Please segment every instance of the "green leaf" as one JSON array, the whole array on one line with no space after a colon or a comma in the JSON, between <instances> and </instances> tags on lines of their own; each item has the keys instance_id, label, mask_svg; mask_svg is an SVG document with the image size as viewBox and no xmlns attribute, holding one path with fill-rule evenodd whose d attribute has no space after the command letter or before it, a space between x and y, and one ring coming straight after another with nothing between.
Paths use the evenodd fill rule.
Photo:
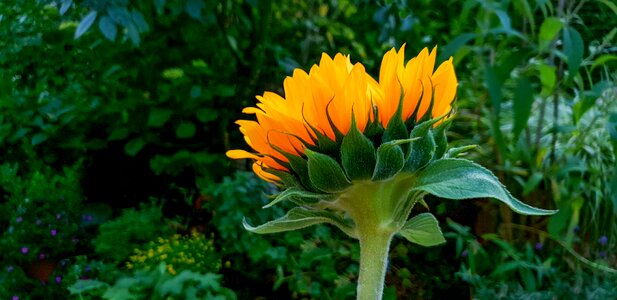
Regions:
<instances>
[{"instance_id":1,"label":"green leaf","mask_svg":"<svg viewBox=\"0 0 617 300\"><path fill-rule=\"evenodd\" d=\"M331 193L339 192L352 185L351 183L347 178L341 166L333 159L329 156L306 149L305 152L308 158L308 172L310 180L314 187L324 192Z\"/></svg>"},{"instance_id":2,"label":"green leaf","mask_svg":"<svg viewBox=\"0 0 617 300\"><path fill-rule=\"evenodd\" d=\"M91 26L95 20L97 16L97 12L95 11L91 11L82 19L75 32L74 38L77 39L83 35Z\"/></svg>"},{"instance_id":3,"label":"green leaf","mask_svg":"<svg viewBox=\"0 0 617 300\"><path fill-rule=\"evenodd\" d=\"M516 89L514 92L513 105L513 109L514 121L513 130L514 140L517 140L520 134L527 126L528 120L530 116L533 102L534 100L533 95L533 91L531 83L524 77L520 77L516 83Z\"/></svg>"},{"instance_id":4,"label":"green leaf","mask_svg":"<svg viewBox=\"0 0 617 300\"><path fill-rule=\"evenodd\" d=\"M71 295L81 294L89 291L102 289L100 290L102 290L109 288L109 284L100 281L94 280L77 280L75 283L68 287L68 289Z\"/></svg>"},{"instance_id":5,"label":"green leaf","mask_svg":"<svg viewBox=\"0 0 617 300\"><path fill-rule=\"evenodd\" d=\"M168 109L151 109L149 115L147 125L151 127L160 127L164 125L170 118L172 114L172 110Z\"/></svg>"},{"instance_id":6,"label":"green leaf","mask_svg":"<svg viewBox=\"0 0 617 300\"><path fill-rule=\"evenodd\" d=\"M617 60L617 55L611 54L604 54L595 59L591 67L591 71L592 71L599 66L605 65L608 62Z\"/></svg>"},{"instance_id":7,"label":"green leaf","mask_svg":"<svg viewBox=\"0 0 617 300\"><path fill-rule=\"evenodd\" d=\"M484 80L485 84L488 90L489 95L495 114L495 118L498 120L501 109L502 93L501 88L503 84L497 75L495 67L488 64L485 65Z\"/></svg>"},{"instance_id":8,"label":"green leaf","mask_svg":"<svg viewBox=\"0 0 617 300\"><path fill-rule=\"evenodd\" d=\"M149 31L149 26L147 22L146 22L142 13L138 11L133 9L131 13L131 15L133 23L136 27L139 32L142 33Z\"/></svg>"},{"instance_id":9,"label":"green leaf","mask_svg":"<svg viewBox=\"0 0 617 300\"><path fill-rule=\"evenodd\" d=\"M117 28L113 21L110 17L106 16L104 16L100 18L99 23L99 29L104 36L110 41L115 41L117 34Z\"/></svg>"},{"instance_id":10,"label":"green leaf","mask_svg":"<svg viewBox=\"0 0 617 300\"><path fill-rule=\"evenodd\" d=\"M459 200L477 198L494 198L504 203L516 212L528 215L548 215L556 213L556 210L548 210L536 208L524 203L513 197L492 173L483 167L468 160L460 159L442 159L433 162L424 169L418 175L414 190L420 190L442 198Z\"/></svg>"},{"instance_id":11,"label":"green leaf","mask_svg":"<svg viewBox=\"0 0 617 300\"><path fill-rule=\"evenodd\" d=\"M376 152L372 142L360 132L355 123L355 118L352 117L352 124L351 128L345 137L343 138L341 146L341 161L344 169L348 177L352 180L363 180L371 178L376 164Z\"/></svg>"},{"instance_id":12,"label":"green leaf","mask_svg":"<svg viewBox=\"0 0 617 300\"><path fill-rule=\"evenodd\" d=\"M608 0L597 0L600 2L604 4L610 8L616 16L617 14L617 4Z\"/></svg>"},{"instance_id":13,"label":"green leaf","mask_svg":"<svg viewBox=\"0 0 617 300\"><path fill-rule=\"evenodd\" d=\"M341 216L331 212L319 210L314 210L302 207L294 207L286 215L280 218L255 227L252 226L243 218L243 225L246 230L260 234L265 234L282 232L296 230L317 224L328 223L336 226L347 234L353 237L355 236L354 229L349 226Z\"/></svg>"},{"instance_id":14,"label":"green leaf","mask_svg":"<svg viewBox=\"0 0 617 300\"><path fill-rule=\"evenodd\" d=\"M406 222L406 223L398 233L411 242L427 247L434 246L445 243L446 241L439 226L438 222L434 216L430 213L423 213L415 216Z\"/></svg>"},{"instance_id":15,"label":"green leaf","mask_svg":"<svg viewBox=\"0 0 617 300\"><path fill-rule=\"evenodd\" d=\"M164 78L172 80L181 78L184 76L184 72L182 69L178 68L170 68L163 71L162 75Z\"/></svg>"},{"instance_id":16,"label":"green leaf","mask_svg":"<svg viewBox=\"0 0 617 300\"><path fill-rule=\"evenodd\" d=\"M59 13L60 15L64 15L68 10L71 6L73 2L73 0L62 0L61 3L62 3L60 9L59 8Z\"/></svg>"},{"instance_id":17,"label":"green leaf","mask_svg":"<svg viewBox=\"0 0 617 300\"><path fill-rule=\"evenodd\" d=\"M437 59L437 61L443 61L447 59L458 51L462 47L477 36L475 33L463 33L450 41L442 50Z\"/></svg>"},{"instance_id":18,"label":"green leaf","mask_svg":"<svg viewBox=\"0 0 617 300\"><path fill-rule=\"evenodd\" d=\"M35 133L31 138L31 145L35 146L43 142L48 139L48 136L44 133Z\"/></svg>"},{"instance_id":19,"label":"green leaf","mask_svg":"<svg viewBox=\"0 0 617 300\"><path fill-rule=\"evenodd\" d=\"M204 123L212 121L217 119L218 115L217 111L213 109L203 108L205 109L200 109L196 111L196 116L199 121Z\"/></svg>"},{"instance_id":20,"label":"green leaf","mask_svg":"<svg viewBox=\"0 0 617 300\"><path fill-rule=\"evenodd\" d=\"M556 67L547 65L543 63L537 65L537 67L542 85L542 89L541 94L543 97L547 97L552 94L553 91L556 84L557 79L556 72Z\"/></svg>"},{"instance_id":21,"label":"green leaf","mask_svg":"<svg viewBox=\"0 0 617 300\"><path fill-rule=\"evenodd\" d=\"M190 138L194 136L196 132L196 126L191 122L182 122L176 129L176 137L180 139L185 139Z\"/></svg>"},{"instance_id":22,"label":"green leaf","mask_svg":"<svg viewBox=\"0 0 617 300\"><path fill-rule=\"evenodd\" d=\"M126 154L130 156L135 156L138 152L142 150L146 143L142 138L135 138L130 141L126 144L125 145L124 149Z\"/></svg>"},{"instance_id":23,"label":"green leaf","mask_svg":"<svg viewBox=\"0 0 617 300\"><path fill-rule=\"evenodd\" d=\"M392 177L398 173L403 167L405 162L404 154L401 148L396 141L386 143L382 144L377 150L377 159L376 164L372 178L373 181L384 180Z\"/></svg>"},{"instance_id":24,"label":"green leaf","mask_svg":"<svg viewBox=\"0 0 617 300\"><path fill-rule=\"evenodd\" d=\"M559 32L563 26L562 22L556 17L550 17L545 19L541 25L539 35L539 42L538 40L540 51L541 51L548 47Z\"/></svg>"},{"instance_id":25,"label":"green leaf","mask_svg":"<svg viewBox=\"0 0 617 300\"><path fill-rule=\"evenodd\" d=\"M567 58L568 67L569 73L569 77L572 78L578 73L578 70L582 62L584 49L584 43L579 33L572 27L566 27L563 32L564 44L563 51Z\"/></svg>"}]
</instances>

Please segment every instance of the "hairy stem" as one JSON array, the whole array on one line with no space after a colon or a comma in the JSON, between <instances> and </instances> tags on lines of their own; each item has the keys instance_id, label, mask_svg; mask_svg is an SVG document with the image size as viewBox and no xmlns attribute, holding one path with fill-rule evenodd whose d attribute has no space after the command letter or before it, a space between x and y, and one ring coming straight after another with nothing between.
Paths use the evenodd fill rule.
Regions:
<instances>
[{"instance_id":1,"label":"hairy stem","mask_svg":"<svg viewBox=\"0 0 617 300\"><path fill-rule=\"evenodd\" d=\"M357 289L357 300L381 300L383 295L385 277L387 268L387 263L390 244L392 237L392 233L376 230L364 230L367 232L359 232L360 248L360 267L358 284Z\"/></svg>"}]
</instances>

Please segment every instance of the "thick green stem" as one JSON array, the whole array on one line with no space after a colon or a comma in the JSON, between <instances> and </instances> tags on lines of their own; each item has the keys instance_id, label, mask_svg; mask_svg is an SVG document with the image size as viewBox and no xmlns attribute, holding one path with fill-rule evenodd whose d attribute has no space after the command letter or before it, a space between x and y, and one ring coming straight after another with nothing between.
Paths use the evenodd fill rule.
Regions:
<instances>
[{"instance_id":1,"label":"thick green stem","mask_svg":"<svg viewBox=\"0 0 617 300\"><path fill-rule=\"evenodd\" d=\"M385 277L386 273L389 249L392 238L392 233L376 230L372 230L368 232L359 232L360 248L360 269L357 290L357 300L381 300L383 295Z\"/></svg>"}]
</instances>

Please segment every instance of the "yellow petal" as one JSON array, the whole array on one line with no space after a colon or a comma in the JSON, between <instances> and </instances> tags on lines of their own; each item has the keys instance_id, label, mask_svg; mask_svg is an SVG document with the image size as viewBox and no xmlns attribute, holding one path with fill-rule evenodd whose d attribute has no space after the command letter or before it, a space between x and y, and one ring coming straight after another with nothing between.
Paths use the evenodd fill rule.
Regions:
<instances>
[{"instance_id":1,"label":"yellow petal","mask_svg":"<svg viewBox=\"0 0 617 300\"><path fill-rule=\"evenodd\" d=\"M233 159L244 159L248 158L252 159L256 159L260 158L256 155L248 152L244 150L236 149L234 150L230 150L226 152L226 156Z\"/></svg>"}]
</instances>

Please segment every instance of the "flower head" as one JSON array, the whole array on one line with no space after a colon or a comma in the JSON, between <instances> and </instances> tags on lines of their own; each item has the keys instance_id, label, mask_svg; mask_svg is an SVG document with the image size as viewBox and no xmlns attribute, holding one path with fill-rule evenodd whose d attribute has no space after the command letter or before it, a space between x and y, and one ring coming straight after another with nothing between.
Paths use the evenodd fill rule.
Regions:
<instances>
[{"instance_id":1,"label":"flower head","mask_svg":"<svg viewBox=\"0 0 617 300\"><path fill-rule=\"evenodd\" d=\"M349 56L337 54L332 58L324 53L319 63L312 66L309 72L297 69L284 82L284 97L269 91L258 97L257 107L244 108L243 113L255 115L255 120L238 120L238 124L247 144L253 149L253 153L242 150L229 150L226 155L235 159L248 158L254 160L253 171L267 181L280 181L280 172L292 172L293 157L301 157L306 154L306 149L319 150L338 145L354 126L362 133L377 138L387 130L393 119L400 119L411 127L421 120L441 117L449 114L456 92L457 82L451 58L435 69L436 48L429 52L426 48L418 55L405 63L403 45L398 52L393 48L383 56L378 81L370 76L361 63L352 63Z\"/></svg>"}]
</instances>

